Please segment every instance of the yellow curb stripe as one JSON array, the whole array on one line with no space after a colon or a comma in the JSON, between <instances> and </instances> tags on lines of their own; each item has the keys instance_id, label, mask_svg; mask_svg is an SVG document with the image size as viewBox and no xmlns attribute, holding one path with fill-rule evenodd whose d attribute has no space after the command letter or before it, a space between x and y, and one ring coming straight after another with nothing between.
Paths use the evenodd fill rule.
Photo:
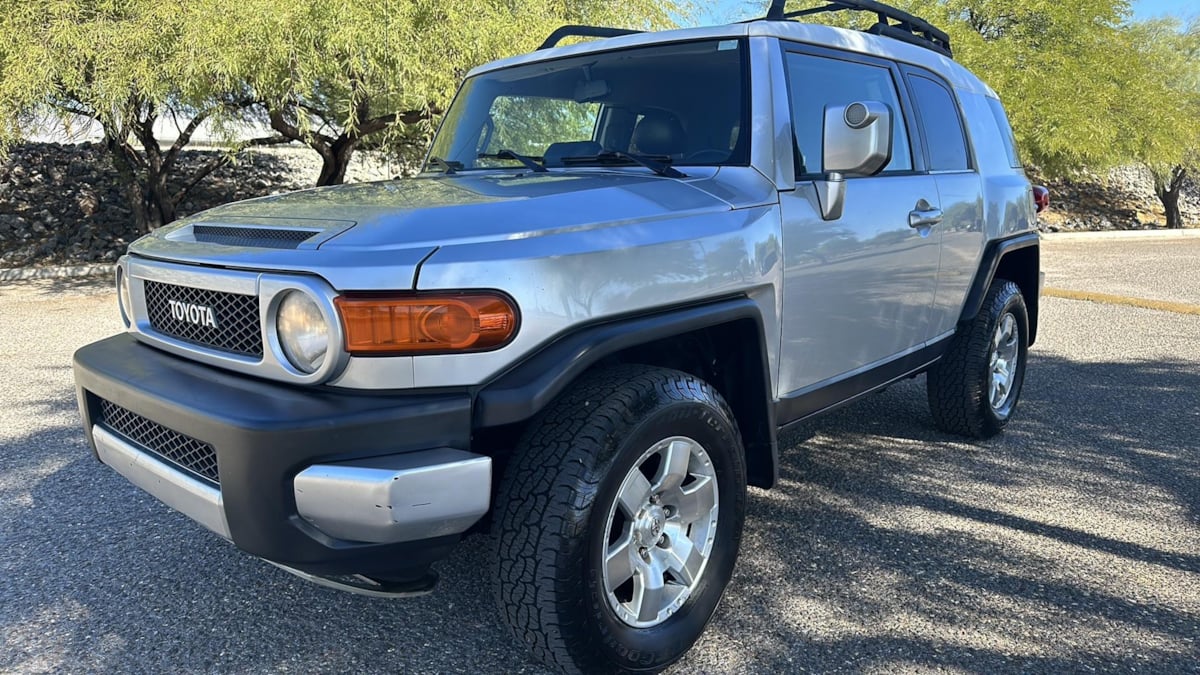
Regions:
<instances>
[{"instance_id":1,"label":"yellow curb stripe","mask_svg":"<svg viewBox=\"0 0 1200 675\"><path fill-rule=\"evenodd\" d=\"M1108 304L1123 305L1188 315L1200 315L1200 305L1164 301L1101 293L1063 289L1047 287L1042 289L1042 295L1052 297Z\"/></svg>"}]
</instances>

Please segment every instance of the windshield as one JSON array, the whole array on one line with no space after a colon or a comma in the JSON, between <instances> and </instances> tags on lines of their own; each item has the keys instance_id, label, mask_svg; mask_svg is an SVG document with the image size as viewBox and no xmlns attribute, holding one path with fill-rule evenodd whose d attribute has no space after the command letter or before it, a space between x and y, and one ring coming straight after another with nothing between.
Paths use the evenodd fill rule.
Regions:
<instances>
[{"instance_id":1,"label":"windshield","mask_svg":"<svg viewBox=\"0 0 1200 675\"><path fill-rule=\"evenodd\" d=\"M669 165L692 166L747 165L749 160L748 101L745 80L745 50L742 40L727 39L670 44L598 53L492 71L467 79L451 107L431 149L429 170L464 170L521 166L531 160L546 167L613 165L660 167Z\"/></svg>"}]
</instances>

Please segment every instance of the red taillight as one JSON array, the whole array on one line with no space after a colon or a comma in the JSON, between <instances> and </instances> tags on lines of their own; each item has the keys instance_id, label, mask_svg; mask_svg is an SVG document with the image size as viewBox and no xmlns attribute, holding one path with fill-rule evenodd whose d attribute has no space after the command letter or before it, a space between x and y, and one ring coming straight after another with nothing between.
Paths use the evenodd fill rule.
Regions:
<instances>
[{"instance_id":1,"label":"red taillight","mask_svg":"<svg viewBox=\"0 0 1200 675\"><path fill-rule=\"evenodd\" d=\"M1037 212L1040 213L1049 208L1050 200L1050 192L1045 186L1035 185L1033 188L1033 197Z\"/></svg>"}]
</instances>

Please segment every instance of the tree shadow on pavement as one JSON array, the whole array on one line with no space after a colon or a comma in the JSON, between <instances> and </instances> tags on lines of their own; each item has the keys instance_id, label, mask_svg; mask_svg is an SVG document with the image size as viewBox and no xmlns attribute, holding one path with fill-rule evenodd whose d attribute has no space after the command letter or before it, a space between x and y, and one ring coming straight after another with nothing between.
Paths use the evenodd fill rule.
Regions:
<instances>
[{"instance_id":1,"label":"tree shadow on pavement","mask_svg":"<svg viewBox=\"0 0 1200 675\"><path fill-rule=\"evenodd\" d=\"M791 432L784 438L782 480L776 491L753 491L740 567L713 626L673 672L742 673L942 669L984 673L1096 669L1168 672L1195 669L1195 636L1200 633L1198 530L1200 376L1192 363L1079 363L1036 354L1018 418L1000 438L975 445L934 431L924 399L923 381L908 382ZM0 546L0 671L65 671L542 672L505 633L492 606L487 540L473 536L441 568L443 583L431 596L399 601L366 598L316 587L244 554L141 492L92 459L71 412L75 402L66 394L28 404L62 422L8 441L0 459Z\"/></svg>"},{"instance_id":2,"label":"tree shadow on pavement","mask_svg":"<svg viewBox=\"0 0 1200 675\"><path fill-rule=\"evenodd\" d=\"M753 500L737 578L705 644L718 653L729 642L749 647L735 664L710 662L702 650L682 663L680 672L903 670L948 669L987 673L1002 672L1151 669L1157 672L1194 672L1200 621L1200 433L1200 374L1192 362L1081 363L1034 353L1018 417L1000 437L975 444L935 431L925 402L923 381L909 382L792 431L782 442L784 458L780 487Z\"/></svg>"}]
</instances>

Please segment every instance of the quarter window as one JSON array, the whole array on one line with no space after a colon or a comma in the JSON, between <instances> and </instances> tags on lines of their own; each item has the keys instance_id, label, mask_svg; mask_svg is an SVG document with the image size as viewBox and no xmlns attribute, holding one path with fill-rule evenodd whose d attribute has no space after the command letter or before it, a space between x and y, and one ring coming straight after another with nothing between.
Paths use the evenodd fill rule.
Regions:
<instances>
[{"instance_id":1,"label":"quarter window","mask_svg":"<svg viewBox=\"0 0 1200 675\"><path fill-rule=\"evenodd\" d=\"M832 105L846 105L856 101L871 100L883 102L891 108L894 137L892 159L883 172L911 171L913 167L908 133L891 69L870 64L789 52L787 56L787 69L795 144L797 176L824 173L822 140L825 107Z\"/></svg>"},{"instance_id":2,"label":"quarter window","mask_svg":"<svg viewBox=\"0 0 1200 675\"><path fill-rule=\"evenodd\" d=\"M1014 168L1023 168L1020 158L1013 131L1004 109L1000 101L990 96L987 100L998 128L1009 159L1010 166Z\"/></svg>"},{"instance_id":3,"label":"quarter window","mask_svg":"<svg viewBox=\"0 0 1200 675\"><path fill-rule=\"evenodd\" d=\"M929 162L931 171L967 171L970 167L966 143L958 108L949 90L941 84L922 76L911 75L910 82L925 133L930 155Z\"/></svg>"}]
</instances>

